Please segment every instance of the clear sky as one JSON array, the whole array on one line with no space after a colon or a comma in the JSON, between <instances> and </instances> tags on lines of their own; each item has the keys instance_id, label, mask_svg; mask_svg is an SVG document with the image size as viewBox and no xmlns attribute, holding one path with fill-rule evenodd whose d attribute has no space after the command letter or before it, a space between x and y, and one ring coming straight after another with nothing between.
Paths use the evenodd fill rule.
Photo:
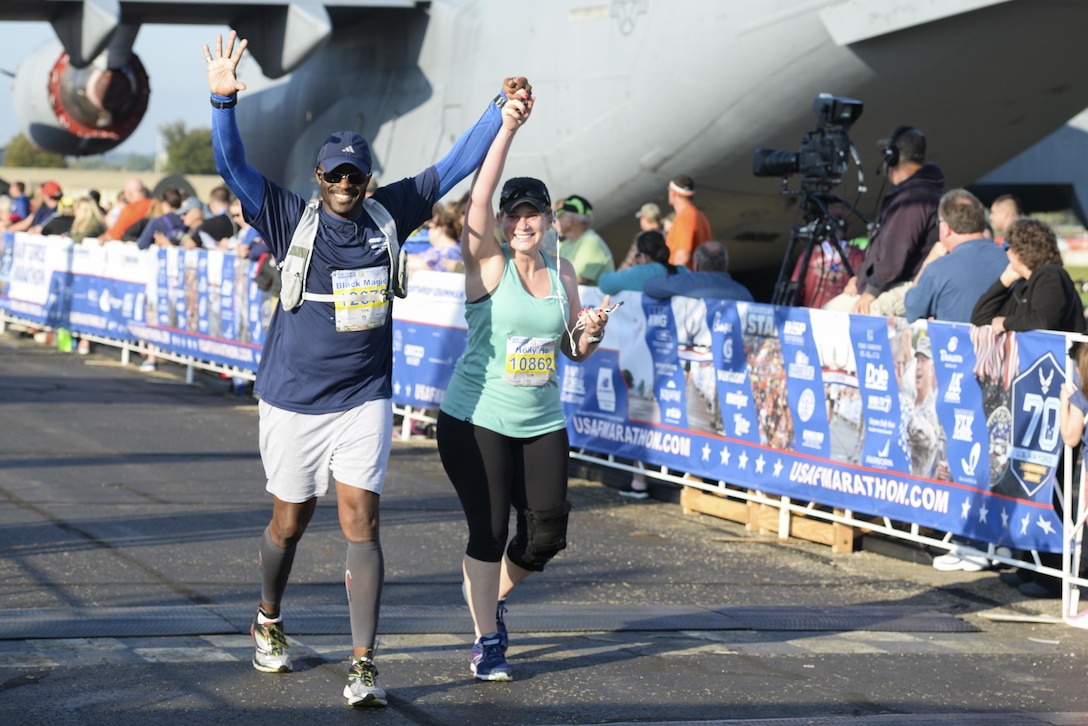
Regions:
<instances>
[{"instance_id":1,"label":"clear sky","mask_svg":"<svg viewBox=\"0 0 1088 726\"><path fill-rule=\"evenodd\" d=\"M184 25L148 25L141 27L133 49L148 73L151 91L148 109L140 126L116 151L131 153L151 154L155 152L161 126L183 120L187 128L206 127L210 125L207 86L201 47L204 42L213 45L216 33L229 31L228 27ZM43 22L0 22L0 70L13 73L22 59L55 36L51 25ZM21 131L15 116L12 92L13 78L0 75L0 146L5 145Z\"/></svg>"}]
</instances>

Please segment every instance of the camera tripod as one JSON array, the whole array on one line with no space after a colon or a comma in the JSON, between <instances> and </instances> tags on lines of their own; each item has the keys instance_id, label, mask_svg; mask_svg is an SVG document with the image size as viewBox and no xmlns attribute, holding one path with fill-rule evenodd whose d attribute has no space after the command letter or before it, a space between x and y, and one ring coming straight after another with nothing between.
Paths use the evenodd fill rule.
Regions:
<instances>
[{"instance_id":1,"label":"camera tripod","mask_svg":"<svg viewBox=\"0 0 1088 726\"><path fill-rule=\"evenodd\" d=\"M795 306L806 276L814 250L826 240L838 254L841 263L850 276L855 274L848 261L842 243L846 228L846 220L832 215L828 205L834 203L845 203L839 197L822 192L801 191L802 200L800 205L804 218L804 224L793 226L775 286L772 301L773 305ZM799 243L804 246L800 254L801 264L795 276L791 274L795 265L794 252Z\"/></svg>"}]
</instances>

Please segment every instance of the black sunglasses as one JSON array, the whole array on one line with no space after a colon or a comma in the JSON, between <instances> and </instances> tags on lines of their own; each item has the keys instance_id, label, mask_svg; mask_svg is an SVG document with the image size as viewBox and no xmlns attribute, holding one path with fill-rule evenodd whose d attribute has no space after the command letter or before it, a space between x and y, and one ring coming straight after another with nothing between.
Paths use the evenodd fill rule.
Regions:
<instances>
[{"instance_id":1,"label":"black sunglasses","mask_svg":"<svg viewBox=\"0 0 1088 726\"><path fill-rule=\"evenodd\" d=\"M538 184L518 186L505 189L501 196L500 201L500 206L504 206L512 200L526 198L536 200L542 202L546 208L551 206L551 201L547 191L543 187Z\"/></svg>"},{"instance_id":2,"label":"black sunglasses","mask_svg":"<svg viewBox=\"0 0 1088 726\"><path fill-rule=\"evenodd\" d=\"M364 185L368 176L360 172L343 173L335 172L318 172L324 182L332 185L340 183L345 177L350 185L359 186Z\"/></svg>"}]
</instances>

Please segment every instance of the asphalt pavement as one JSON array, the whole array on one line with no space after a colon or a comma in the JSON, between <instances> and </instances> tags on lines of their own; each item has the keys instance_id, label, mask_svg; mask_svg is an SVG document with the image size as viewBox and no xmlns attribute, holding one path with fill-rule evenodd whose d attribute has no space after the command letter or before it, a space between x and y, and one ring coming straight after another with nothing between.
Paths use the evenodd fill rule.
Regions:
<instances>
[{"instance_id":1,"label":"asphalt pavement","mask_svg":"<svg viewBox=\"0 0 1088 726\"><path fill-rule=\"evenodd\" d=\"M460 564L466 533L460 506L442 471L433 439L396 440L381 509L386 578L377 663L391 702L382 710L349 710L341 696L350 644L343 580L344 548L333 500L323 500L299 550L283 609L297 671L274 676L253 671L248 626L258 599L257 546L271 509L257 447L257 402L231 395L229 382L203 374L187 385L183 369L168 363L147 375L106 347L84 356L62 353L11 331L0 335L0 708L4 724L338 724L513 724L686 723L862 725L939 724L1088 724L1088 632L1059 622L1059 602L1025 598L998 580L997 571L940 573L927 565L866 551L835 555L824 545L759 536L730 521L682 513L673 496L634 503L620 498L609 481L572 478L569 546L545 572L525 582L509 599L511 683L475 683L469 671L471 622L461 596Z\"/></svg>"}]
</instances>

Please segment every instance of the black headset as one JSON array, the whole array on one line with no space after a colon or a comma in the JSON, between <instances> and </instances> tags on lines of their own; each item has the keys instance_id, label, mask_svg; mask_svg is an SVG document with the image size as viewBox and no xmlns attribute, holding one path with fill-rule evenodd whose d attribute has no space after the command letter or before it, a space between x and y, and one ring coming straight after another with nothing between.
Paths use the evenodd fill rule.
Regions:
<instances>
[{"instance_id":1,"label":"black headset","mask_svg":"<svg viewBox=\"0 0 1088 726\"><path fill-rule=\"evenodd\" d=\"M890 168L896 166L900 160L900 152L896 144L897 139L907 132L916 131L915 127L901 125L895 128L889 138L887 144L883 150L883 161L886 168Z\"/></svg>"}]
</instances>

